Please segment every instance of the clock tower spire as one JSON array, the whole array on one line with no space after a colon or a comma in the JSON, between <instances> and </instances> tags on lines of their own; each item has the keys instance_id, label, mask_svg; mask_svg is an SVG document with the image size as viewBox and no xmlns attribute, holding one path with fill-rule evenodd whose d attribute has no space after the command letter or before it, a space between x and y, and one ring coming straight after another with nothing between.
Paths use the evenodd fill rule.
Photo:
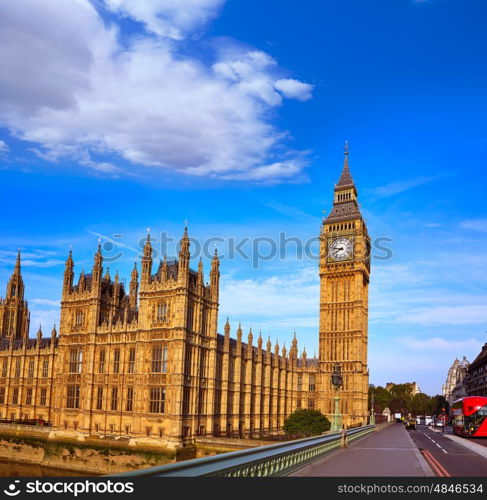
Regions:
<instances>
[{"instance_id":1,"label":"clock tower spire","mask_svg":"<svg viewBox=\"0 0 487 500\"><path fill-rule=\"evenodd\" d=\"M339 363L343 379L343 386L340 390L340 412L343 416L343 422L348 426L367 423L368 405L368 375L367 358L368 336L368 289L370 269L369 253L370 243L366 225L359 208L357 190L350 172L348 143L345 143L344 163L341 175L334 189L333 207L327 218L323 222L320 238L320 313L319 336L319 364L322 392L322 399L319 403L321 411L330 417L334 410L333 406L335 394L331 379L335 366Z\"/></svg>"}]
</instances>

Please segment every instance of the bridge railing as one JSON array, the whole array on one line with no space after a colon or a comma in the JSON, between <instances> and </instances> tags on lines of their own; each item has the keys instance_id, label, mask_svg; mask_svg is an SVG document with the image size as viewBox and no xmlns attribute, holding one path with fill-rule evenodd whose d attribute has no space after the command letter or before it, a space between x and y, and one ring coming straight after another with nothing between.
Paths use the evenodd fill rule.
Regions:
<instances>
[{"instance_id":1,"label":"bridge railing","mask_svg":"<svg viewBox=\"0 0 487 500\"><path fill-rule=\"evenodd\" d=\"M207 476L222 477L259 477L284 476L314 461L319 459L341 447L343 436L341 432L290 441L277 444L238 451L171 464L117 474L117 476L129 477L140 476L174 477L178 476L197 477ZM347 441L354 440L375 430L375 425L370 425L353 429L347 431Z\"/></svg>"}]
</instances>

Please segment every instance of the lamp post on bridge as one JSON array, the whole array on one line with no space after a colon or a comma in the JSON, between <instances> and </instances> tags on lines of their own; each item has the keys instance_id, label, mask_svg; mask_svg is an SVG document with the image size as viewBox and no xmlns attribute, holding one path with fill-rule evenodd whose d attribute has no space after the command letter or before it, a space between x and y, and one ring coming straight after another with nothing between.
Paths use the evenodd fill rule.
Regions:
<instances>
[{"instance_id":1,"label":"lamp post on bridge","mask_svg":"<svg viewBox=\"0 0 487 500\"><path fill-rule=\"evenodd\" d=\"M342 428L342 416L340 412L340 404L339 391L343 384L343 378L341 374L341 368L340 364L334 364L334 370L331 376L331 382L333 387L335 391L334 404L334 412L332 416L331 431L340 431Z\"/></svg>"},{"instance_id":2,"label":"lamp post on bridge","mask_svg":"<svg viewBox=\"0 0 487 500\"><path fill-rule=\"evenodd\" d=\"M375 417L374 402L375 404L374 398L374 394L372 391L371 398L371 413L369 423L369 425L375 425Z\"/></svg>"}]
</instances>

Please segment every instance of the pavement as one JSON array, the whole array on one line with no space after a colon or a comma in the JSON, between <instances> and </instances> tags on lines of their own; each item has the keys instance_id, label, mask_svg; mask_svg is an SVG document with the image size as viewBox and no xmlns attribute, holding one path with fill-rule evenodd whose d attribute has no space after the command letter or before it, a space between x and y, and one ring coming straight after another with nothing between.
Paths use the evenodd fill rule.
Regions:
<instances>
[{"instance_id":1,"label":"pavement","mask_svg":"<svg viewBox=\"0 0 487 500\"><path fill-rule=\"evenodd\" d=\"M385 426L364 437L351 442L347 448L331 454L293 473L291 477L403 477L415 477L434 476L433 471L421 454L411 438L408 432L402 424L394 423Z\"/></svg>"},{"instance_id":2,"label":"pavement","mask_svg":"<svg viewBox=\"0 0 487 500\"><path fill-rule=\"evenodd\" d=\"M417 447L424 450L427 450L449 475L453 477L487 477L487 448L473 441L469 438L464 438L452 435L450 429L446 428L444 433L440 430L421 425L418 425L416 429L409 432Z\"/></svg>"}]
</instances>

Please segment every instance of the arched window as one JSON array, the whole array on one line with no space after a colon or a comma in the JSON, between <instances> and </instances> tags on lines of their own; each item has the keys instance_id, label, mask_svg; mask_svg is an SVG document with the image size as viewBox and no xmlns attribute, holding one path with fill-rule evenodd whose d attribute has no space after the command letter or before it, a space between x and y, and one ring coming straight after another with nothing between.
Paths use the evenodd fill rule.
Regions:
<instances>
[{"instance_id":1,"label":"arched window","mask_svg":"<svg viewBox=\"0 0 487 500\"><path fill-rule=\"evenodd\" d=\"M74 348L70 350L69 363L69 373L82 373L82 349L80 348Z\"/></svg>"},{"instance_id":2,"label":"arched window","mask_svg":"<svg viewBox=\"0 0 487 500\"><path fill-rule=\"evenodd\" d=\"M152 373L167 373L168 351L167 347L164 345L160 346L155 346L152 351L152 358L151 369Z\"/></svg>"},{"instance_id":3,"label":"arched window","mask_svg":"<svg viewBox=\"0 0 487 500\"><path fill-rule=\"evenodd\" d=\"M156 320L157 322L161 322L166 321L168 314L168 307L166 303L162 302L157 305L156 314Z\"/></svg>"},{"instance_id":4,"label":"arched window","mask_svg":"<svg viewBox=\"0 0 487 500\"><path fill-rule=\"evenodd\" d=\"M83 311L76 311L75 318L75 327L80 327L83 325L84 321L84 315Z\"/></svg>"}]
</instances>

